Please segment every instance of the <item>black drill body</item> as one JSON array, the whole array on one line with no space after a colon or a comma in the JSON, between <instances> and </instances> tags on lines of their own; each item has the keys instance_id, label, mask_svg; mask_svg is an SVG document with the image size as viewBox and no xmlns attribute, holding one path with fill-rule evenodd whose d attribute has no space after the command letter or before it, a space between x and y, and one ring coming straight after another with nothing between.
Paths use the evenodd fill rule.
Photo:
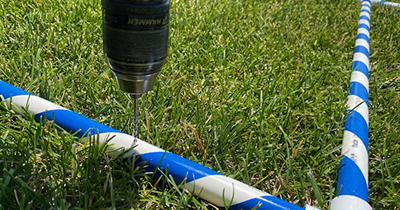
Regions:
<instances>
[{"instance_id":1,"label":"black drill body","mask_svg":"<svg viewBox=\"0 0 400 210\"><path fill-rule=\"evenodd\" d=\"M167 56L169 25L169 14L170 4L168 0L102 0L103 14L103 44L105 56L110 67L116 76L120 89L137 97L145 93L153 88L156 76L161 70Z\"/></svg>"}]
</instances>

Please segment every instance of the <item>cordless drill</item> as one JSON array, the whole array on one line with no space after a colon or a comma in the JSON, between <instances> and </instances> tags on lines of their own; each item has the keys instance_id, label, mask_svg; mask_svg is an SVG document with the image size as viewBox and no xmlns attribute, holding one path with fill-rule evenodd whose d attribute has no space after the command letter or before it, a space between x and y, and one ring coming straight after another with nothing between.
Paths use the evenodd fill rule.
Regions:
<instances>
[{"instance_id":1,"label":"cordless drill","mask_svg":"<svg viewBox=\"0 0 400 210\"><path fill-rule=\"evenodd\" d=\"M137 137L137 125L138 119L137 114L138 98L143 94L153 89L155 83L156 77L161 70L167 56L169 25L169 12L170 4L169 0L102 0L103 16L103 46L106 59L110 68L116 76L118 85L121 90L130 94L134 100L134 130L133 134Z\"/></svg>"}]
</instances>

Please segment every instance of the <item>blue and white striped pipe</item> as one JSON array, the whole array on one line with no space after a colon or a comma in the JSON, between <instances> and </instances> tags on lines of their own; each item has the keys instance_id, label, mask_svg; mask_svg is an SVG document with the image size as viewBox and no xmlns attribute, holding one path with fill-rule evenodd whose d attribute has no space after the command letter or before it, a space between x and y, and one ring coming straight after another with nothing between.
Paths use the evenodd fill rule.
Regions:
<instances>
[{"instance_id":1,"label":"blue and white striped pipe","mask_svg":"<svg viewBox=\"0 0 400 210\"><path fill-rule=\"evenodd\" d=\"M373 2L373 3L377 2L375 3L379 3L385 6L396 8L400 9L400 4L398 3L391 2L378 0L378 1Z\"/></svg>"},{"instance_id":2,"label":"blue and white striped pipe","mask_svg":"<svg viewBox=\"0 0 400 210\"><path fill-rule=\"evenodd\" d=\"M375 3L390 7L397 8L399 8L400 10L400 4L398 3L391 2L387 1L379 0L371 0L371 3ZM364 0L358 0L361 2Z\"/></svg>"},{"instance_id":3,"label":"blue and white striped pipe","mask_svg":"<svg viewBox=\"0 0 400 210\"><path fill-rule=\"evenodd\" d=\"M177 155L164 150L109 127L39 97L31 94L24 90L20 89L0 80L0 97L17 112L21 112L21 109L25 109L29 113L34 116L35 120L40 121L42 117L54 121L58 126L71 133L76 133L78 137L87 137L89 133L92 138L99 138L100 144L107 142L109 146L110 155L114 156L120 154L133 148L129 153L125 154L126 159L135 154L140 162L146 162L149 171L161 170L165 173L168 169L168 174L172 176L175 182L179 184L185 181L182 188L186 189L195 195L216 205L221 207L231 204L230 209L251 209L259 204L261 206L257 209L280 210L312 210L316 208L309 206L303 208L278 198L214 171ZM85 141L86 138L81 139Z\"/></svg>"},{"instance_id":4,"label":"blue and white striped pipe","mask_svg":"<svg viewBox=\"0 0 400 210\"><path fill-rule=\"evenodd\" d=\"M348 115L346 119L342 150L341 153L343 158L340 163L337 188L338 194L331 202L331 210L368 210L372 209L368 202L368 109L369 103L368 98L369 80L369 49L370 27L370 16L371 0L364 0L362 3L361 13L358 22L358 32L355 46L350 85L350 91L348 99Z\"/></svg>"}]
</instances>

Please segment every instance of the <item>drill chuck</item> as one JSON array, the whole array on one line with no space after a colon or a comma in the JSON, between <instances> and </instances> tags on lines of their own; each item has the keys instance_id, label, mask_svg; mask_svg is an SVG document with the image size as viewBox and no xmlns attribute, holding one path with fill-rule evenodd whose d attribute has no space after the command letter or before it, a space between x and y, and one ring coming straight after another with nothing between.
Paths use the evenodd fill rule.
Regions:
<instances>
[{"instance_id":1,"label":"drill chuck","mask_svg":"<svg viewBox=\"0 0 400 210\"><path fill-rule=\"evenodd\" d=\"M169 11L170 5L169 0L102 0L103 14L103 45L105 56L110 68L114 73L117 79L118 85L121 90L129 93L138 97L153 88L157 74L160 72L167 56L169 25Z\"/></svg>"}]
</instances>

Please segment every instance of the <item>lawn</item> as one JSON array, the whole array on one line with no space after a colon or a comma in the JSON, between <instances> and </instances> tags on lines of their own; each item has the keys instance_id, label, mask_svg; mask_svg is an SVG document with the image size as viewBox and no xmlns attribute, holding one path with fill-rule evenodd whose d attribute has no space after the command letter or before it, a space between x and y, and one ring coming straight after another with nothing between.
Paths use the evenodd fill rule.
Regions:
<instances>
[{"instance_id":1,"label":"lawn","mask_svg":"<svg viewBox=\"0 0 400 210\"><path fill-rule=\"evenodd\" d=\"M352 0L267 0L263 1L245 0L171 0L170 40L168 60L159 76L154 90L140 98L139 107L139 138L276 196L301 206L309 204L326 210L335 194L351 68L360 4ZM103 147L80 143L80 139L46 124L36 123L31 116L17 114L0 103L0 209L127 209L216 209L213 205L177 188L168 179L156 180L139 165L131 165L120 158L110 158ZM21 1L0 1L0 79L126 133L132 133L133 105L128 95L120 91L105 61L102 49L101 0L25 0ZM373 6L371 11L370 102L369 135L370 139L370 204L375 209L400 209L400 11Z\"/></svg>"}]
</instances>

